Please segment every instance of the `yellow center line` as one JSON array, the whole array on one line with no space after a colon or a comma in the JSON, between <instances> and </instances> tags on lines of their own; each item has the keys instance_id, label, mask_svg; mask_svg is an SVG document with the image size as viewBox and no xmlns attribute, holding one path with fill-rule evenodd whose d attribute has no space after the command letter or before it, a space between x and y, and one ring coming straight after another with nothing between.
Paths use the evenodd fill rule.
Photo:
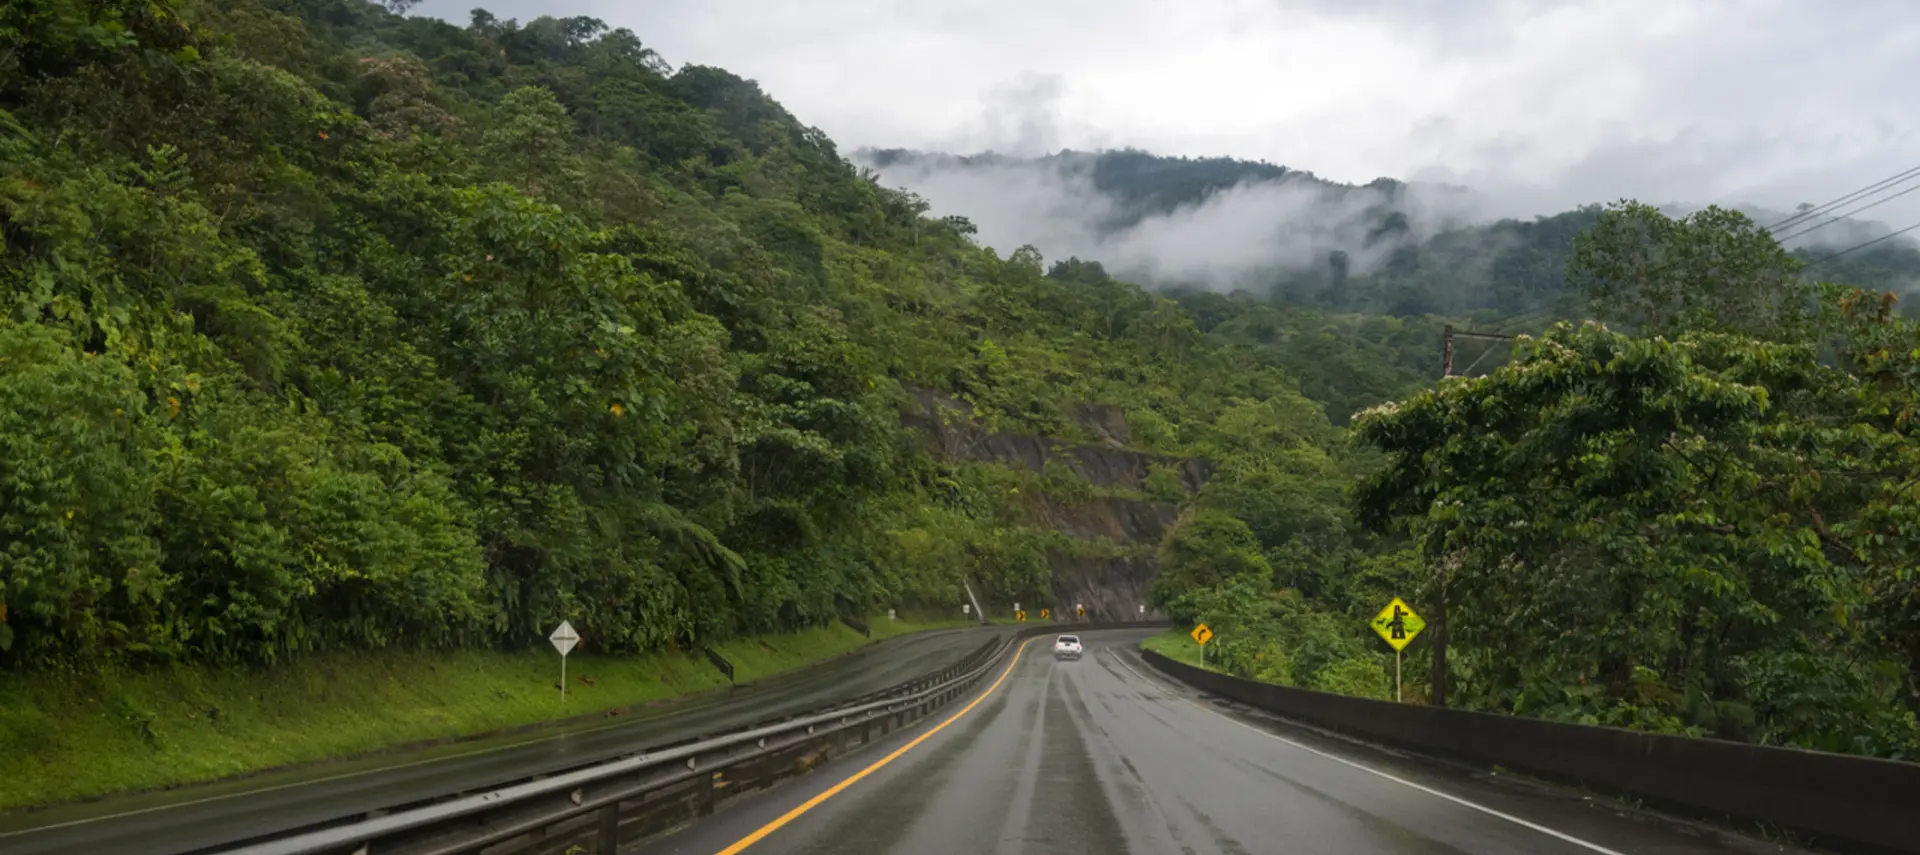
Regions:
<instances>
[{"instance_id":1,"label":"yellow center line","mask_svg":"<svg viewBox=\"0 0 1920 855\"><path fill-rule=\"evenodd\" d=\"M808 800L720 851L715 855L736 855L860 780L890 763L965 715L996 691L1011 673L1027 647L1035 639L1029 639L1017 648L1013 659L1002 673L980 696L940 723L898 749Z\"/></svg>"}]
</instances>

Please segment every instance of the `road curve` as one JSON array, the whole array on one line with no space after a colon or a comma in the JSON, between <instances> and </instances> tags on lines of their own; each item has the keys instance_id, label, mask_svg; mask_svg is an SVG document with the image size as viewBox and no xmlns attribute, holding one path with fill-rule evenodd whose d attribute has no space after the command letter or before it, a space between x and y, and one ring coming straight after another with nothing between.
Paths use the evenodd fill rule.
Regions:
<instances>
[{"instance_id":1,"label":"road curve","mask_svg":"<svg viewBox=\"0 0 1920 855\"><path fill-rule=\"evenodd\" d=\"M662 705L628 716L343 763L320 765L218 784L65 806L0 817L0 851L10 855L85 853L89 855L173 855L427 798L486 788L515 779L572 767L604 757L802 712L887 687L952 664L1007 628L981 627L919 633L889 639L826 663L724 693Z\"/></svg>"},{"instance_id":2,"label":"road curve","mask_svg":"<svg viewBox=\"0 0 1920 855\"><path fill-rule=\"evenodd\" d=\"M1141 855L1223 853L1487 855L1542 853L1549 855L1659 855L1782 852L1789 850L1609 806L1560 789L1513 782L1306 731L1242 710L1228 709L1146 667L1133 649L1144 632L1084 633L1088 654L1081 661L1055 662L1044 638L1033 641L994 689L927 720L803 778L729 803L713 816L641 846L643 855L938 855L942 853Z\"/></svg>"}]
</instances>

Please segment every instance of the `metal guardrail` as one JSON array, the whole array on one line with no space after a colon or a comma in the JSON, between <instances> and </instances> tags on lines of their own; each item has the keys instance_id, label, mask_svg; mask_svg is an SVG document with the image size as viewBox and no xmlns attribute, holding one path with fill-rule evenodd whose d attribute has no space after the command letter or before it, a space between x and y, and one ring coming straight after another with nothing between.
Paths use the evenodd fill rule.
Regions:
<instances>
[{"instance_id":1,"label":"metal guardrail","mask_svg":"<svg viewBox=\"0 0 1920 855\"><path fill-rule=\"evenodd\" d=\"M820 711L717 736L690 741L480 793L235 847L201 851L254 855L411 855L592 853L611 855L621 842L635 840L695 815L709 813L721 791L738 792L743 784L762 786L803 771L841 749L871 741L934 711L972 687L1002 661L1023 634L988 642L952 667ZM729 780L727 772L745 773Z\"/></svg>"},{"instance_id":2,"label":"metal guardrail","mask_svg":"<svg viewBox=\"0 0 1920 855\"><path fill-rule=\"evenodd\" d=\"M1192 666L1146 650L1142 658L1155 669L1219 699L1240 703L1292 720L1404 749L1486 767L1503 767L1612 794L1630 796L1650 806L1716 822L1755 823L1773 833L1783 829L1811 836L1816 845L1844 852L1913 853L1920 836L1920 763L1632 730L1354 697L1258 682Z\"/></svg>"},{"instance_id":3,"label":"metal guardrail","mask_svg":"<svg viewBox=\"0 0 1920 855\"><path fill-rule=\"evenodd\" d=\"M614 855L622 844L637 841L714 810L716 801L802 773L840 753L886 735L957 700L998 668L1021 642L1066 628L1041 624L990 640L948 668L812 712L666 745L470 795L405 806L334 823L281 832L275 837L191 852L242 855ZM1073 626L1074 631L1163 627L1165 620Z\"/></svg>"}]
</instances>

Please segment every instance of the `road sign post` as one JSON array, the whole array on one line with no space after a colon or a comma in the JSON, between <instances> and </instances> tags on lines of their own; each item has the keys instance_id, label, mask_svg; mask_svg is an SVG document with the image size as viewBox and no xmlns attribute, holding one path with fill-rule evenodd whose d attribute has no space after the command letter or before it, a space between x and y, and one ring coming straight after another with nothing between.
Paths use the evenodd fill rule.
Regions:
<instances>
[{"instance_id":1,"label":"road sign post","mask_svg":"<svg viewBox=\"0 0 1920 855\"><path fill-rule=\"evenodd\" d=\"M1203 666L1207 659L1207 648L1210 641L1215 637L1215 633L1204 623L1196 623L1195 627L1191 630L1190 635L1201 647L1201 659Z\"/></svg>"},{"instance_id":2,"label":"road sign post","mask_svg":"<svg viewBox=\"0 0 1920 855\"><path fill-rule=\"evenodd\" d=\"M567 655L577 644L580 637L568 621L563 620L561 624L550 634L549 639L560 654L561 658L560 693L563 704L566 699L566 667Z\"/></svg>"},{"instance_id":3,"label":"road sign post","mask_svg":"<svg viewBox=\"0 0 1920 855\"><path fill-rule=\"evenodd\" d=\"M1401 662L1403 649L1425 628L1425 621L1399 598L1395 597L1371 622L1371 627L1396 651L1395 694L1396 702L1402 702Z\"/></svg>"}]
</instances>

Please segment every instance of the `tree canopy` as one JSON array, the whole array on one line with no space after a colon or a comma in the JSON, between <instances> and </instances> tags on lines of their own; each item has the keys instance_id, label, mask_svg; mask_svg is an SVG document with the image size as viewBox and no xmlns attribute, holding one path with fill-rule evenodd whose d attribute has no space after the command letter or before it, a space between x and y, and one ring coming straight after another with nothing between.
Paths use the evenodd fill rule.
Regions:
<instances>
[{"instance_id":1,"label":"tree canopy","mask_svg":"<svg viewBox=\"0 0 1920 855\"><path fill-rule=\"evenodd\" d=\"M1277 406L1309 436L1328 422L1285 372L1199 330L1178 304L1090 270L1052 275L1032 248L980 248L965 223L928 217L924 200L876 184L748 80L699 64L673 70L634 34L586 17L507 21L478 10L464 28L352 0L227 0L102 3L38 0L0 12L0 280L10 297L0 328L0 524L10 534L0 577L0 661L11 667L135 659L273 660L322 647L527 644L563 617L603 649L650 649L804 625L894 606L957 604L967 578L998 599L1046 600L1049 554L1111 548L1068 539L1024 513L1014 475L932 455L900 421L918 389L955 396L987 428L1075 441L1074 407L1096 401L1124 411L1136 450L1186 457L1220 446L1246 407Z\"/></svg>"}]
</instances>

